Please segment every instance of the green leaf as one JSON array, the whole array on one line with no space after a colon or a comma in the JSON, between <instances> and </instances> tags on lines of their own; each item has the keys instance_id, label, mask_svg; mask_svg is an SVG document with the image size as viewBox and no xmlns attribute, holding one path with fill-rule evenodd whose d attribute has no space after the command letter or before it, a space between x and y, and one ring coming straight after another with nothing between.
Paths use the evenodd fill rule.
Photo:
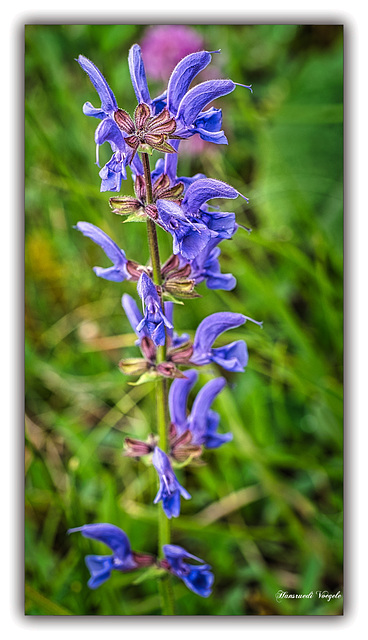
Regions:
<instances>
[{"instance_id":1,"label":"green leaf","mask_svg":"<svg viewBox=\"0 0 368 640\"><path fill-rule=\"evenodd\" d=\"M128 382L129 385L133 386L137 386L145 383L154 381L158 376L158 373L155 371L150 371L141 375L139 379L135 382Z\"/></svg>"},{"instance_id":2,"label":"green leaf","mask_svg":"<svg viewBox=\"0 0 368 640\"><path fill-rule=\"evenodd\" d=\"M176 304L184 305L184 302L178 299L174 296L166 291L163 291L163 297L168 300Z\"/></svg>"},{"instance_id":3,"label":"green leaf","mask_svg":"<svg viewBox=\"0 0 368 640\"><path fill-rule=\"evenodd\" d=\"M147 216L146 215L130 214L123 220L123 223L132 222L146 222L147 218Z\"/></svg>"}]
</instances>

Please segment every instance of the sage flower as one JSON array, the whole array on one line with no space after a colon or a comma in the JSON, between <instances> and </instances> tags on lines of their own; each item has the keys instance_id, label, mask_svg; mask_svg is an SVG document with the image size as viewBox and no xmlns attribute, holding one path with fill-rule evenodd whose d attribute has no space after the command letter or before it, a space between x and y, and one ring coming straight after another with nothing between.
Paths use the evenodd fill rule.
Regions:
<instances>
[{"instance_id":1,"label":"sage flower","mask_svg":"<svg viewBox=\"0 0 368 640\"><path fill-rule=\"evenodd\" d=\"M201 178L192 182L187 188L181 204L174 202L158 199L156 203L157 211L157 217L155 221L173 236L173 254L179 254L183 259L194 260L213 238L230 238L236 231L235 214L218 212L212 213L207 210L203 211L203 206L210 200L217 198L228 198L233 199L241 195L238 191L226 183L213 179Z\"/></svg>"},{"instance_id":2,"label":"sage flower","mask_svg":"<svg viewBox=\"0 0 368 640\"><path fill-rule=\"evenodd\" d=\"M111 281L120 282L132 279L132 277L127 268L128 261L123 250L118 247L118 246L106 233L96 226L87 222L78 222L75 226L76 229L91 239L102 248L106 255L113 263L113 267L105 268L94 266L93 270L97 276Z\"/></svg>"},{"instance_id":3,"label":"sage flower","mask_svg":"<svg viewBox=\"0 0 368 640\"><path fill-rule=\"evenodd\" d=\"M197 557L189 553L182 547L175 545L168 544L163 546L163 550L169 571L182 580L187 587L196 594L205 597L210 596L214 578L210 565L206 564L197 564L187 563L191 560L200 563L205 562Z\"/></svg>"},{"instance_id":4,"label":"sage flower","mask_svg":"<svg viewBox=\"0 0 368 640\"><path fill-rule=\"evenodd\" d=\"M108 556L90 555L86 556L85 561L91 575L87 585L92 589L97 588L110 577L112 570L116 570L124 572L132 571L141 567L152 565L155 559L151 556L145 555L132 552L129 540L124 531L114 525L103 523L85 525L67 530L68 534L76 532L80 532L83 537L93 539L103 543L109 547L114 553Z\"/></svg>"},{"instance_id":5,"label":"sage flower","mask_svg":"<svg viewBox=\"0 0 368 640\"><path fill-rule=\"evenodd\" d=\"M168 457L159 447L155 447L154 453L152 458L152 462L159 476L160 488L154 500L154 504L160 501L162 501L163 510L168 518L180 516L180 495L187 500L191 498L190 494L180 485L175 475Z\"/></svg>"},{"instance_id":6,"label":"sage flower","mask_svg":"<svg viewBox=\"0 0 368 640\"><path fill-rule=\"evenodd\" d=\"M216 363L227 370L235 372L243 372L248 362L248 352L246 343L242 340L236 341L222 347L213 348L212 346L217 337L227 330L241 326L248 320L262 327L262 322L258 322L248 317L238 313L226 312L219 312L211 315L204 319L197 328L193 344L193 352L190 363L201 366L212 362Z\"/></svg>"},{"instance_id":7,"label":"sage flower","mask_svg":"<svg viewBox=\"0 0 368 640\"><path fill-rule=\"evenodd\" d=\"M184 258L189 260L194 258L203 250L210 240L215 234L199 221L191 221L183 214L180 206L173 202L165 200L157 200L158 217L156 221L160 226L172 235L173 239L173 251L174 255L180 254Z\"/></svg>"},{"instance_id":8,"label":"sage flower","mask_svg":"<svg viewBox=\"0 0 368 640\"><path fill-rule=\"evenodd\" d=\"M140 332L145 327L148 332L148 338L149 336L157 347L165 344L165 327L172 330L173 326L166 317L162 309L160 300L155 286L150 278L143 272L137 284L137 290L143 304L144 316L136 328L136 332Z\"/></svg>"},{"instance_id":9,"label":"sage flower","mask_svg":"<svg viewBox=\"0 0 368 640\"><path fill-rule=\"evenodd\" d=\"M114 154L101 170L99 174L102 180L101 185L101 191L120 191L122 179L126 179L126 165L133 163L135 172L142 174L143 168L140 159L134 156L134 150L126 144L123 133L115 121L114 117L118 109L117 101L105 78L97 67L89 59L80 54L77 61L87 74L98 94L101 101L101 108L95 108L90 102L86 102L83 107L83 113L88 116L94 117L101 120L95 131L96 155L96 163L99 167L99 146L108 141Z\"/></svg>"},{"instance_id":10,"label":"sage flower","mask_svg":"<svg viewBox=\"0 0 368 640\"><path fill-rule=\"evenodd\" d=\"M181 436L187 431L191 433L190 445L202 445L208 449L217 448L223 444L232 440L232 433L218 434L217 430L220 418L218 414L209 408L217 395L219 394L226 384L225 378L221 377L216 378L206 383L198 393L193 403L191 413L187 414L187 404L189 392L194 385L198 378L198 373L194 370L187 370L185 373L186 378L174 380L170 388L169 395L169 407L171 420L175 428L176 436Z\"/></svg>"}]
</instances>

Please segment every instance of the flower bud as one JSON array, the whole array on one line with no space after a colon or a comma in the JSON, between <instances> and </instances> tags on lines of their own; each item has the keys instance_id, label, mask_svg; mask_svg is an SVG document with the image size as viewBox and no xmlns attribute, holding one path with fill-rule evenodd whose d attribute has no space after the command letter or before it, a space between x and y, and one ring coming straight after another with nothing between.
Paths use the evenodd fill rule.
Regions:
<instances>
[{"instance_id":1,"label":"flower bud","mask_svg":"<svg viewBox=\"0 0 368 640\"><path fill-rule=\"evenodd\" d=\"M178 268L179 264L179 259L178 255L173 254L164 264L161 269L161 275L164 276L169 273L174 271Z\"/></svg>"},{"instance_id":2,"label":"flower bud","mask_svg":"<svg viewBox=\"0 0 368 640\"><path fill-rule=\"evenodd\" d=\"M156 358L156 348L153 342L150 338L149 338L145 336L141 339L140 347L142 352L145 357L145 359L149 361L150 362L154 362Z\"/></svg>"},{"instance_id":3,"label":"flower bud","mask_svg":"<svg viewBox=\"0 0 368 640\"><path fill-rule=\"evenodd\" d=\"M137 198L143 203L146 199L146 186L144 176L138 174L135 179L134 184L134 190Z\"/></svg>"},{"instance_id":4,"label":"flower bud","mask_svg":"<svg viewBox=\"0 0 368 640\"><path fill-rule=\"evenodd\" d=\"M146 272L149 275L151 275L151 271L150 267L146 267L141 265L140 264L130 260L128 260L126 264L126 268L131 277L130 276L130 280L139 280L140 275L141 277L142 272Z\"/></svg>"},{"instance_id":5,"label":"flower bud","mask_svg":"<svg viewBox=\"0 0 368 640\"><path fill-rule=\"evenodd\" d=\"M148 455L154 451L158 439L151 433L146 442L135 439L129 437L125 438L124 445L126 449L125 456L138 458L145 455Z\"/></svg>"},{"instance_id":6,"label":"flower bud","mask_svg":"<svg viewBox=\"0 0 368 640\"><path fill-rule=\"evenodd\" d=\"M110 207L113 209L113 212L119 215L125 215L137 213L142 209L142 204L138 199L128 196L122 197L111 197L109 200Z\"/></svg>"},{"instance_id":7,"label":"flower bud","mask_svg":"<svg viewBox=\"0 0 368 640\"><path fill-rule=\"evenodd\" d=\"M162 362L156 366L156 371L161 375L165 377L172 378L185 378L185 375L171 362Z\"/></svg>"},{"instance_id":8,"label":"flower bud","mask_svg":"<svg viewBox=\"0 0 368 640\"><path fill-rule=\"evenodd\" d=\"M145 212L151 219L156 220L158 217L158 211L156 205L152 204L149 204L145 206Z\"/></svg>"},{"instance_id":9,"label":"flower bud","mask_svg":"<svg viewBox=\"0 0 368 640\"><path fill-rule=\"evenodd\" d=\"M118 365L120 370L126 375L140 375L148 371L150 367L150 365L145 359L141 358L128 358L120 361Z\"/></svg>"},{"instance_id":10,"label":"flower bud","mask_svg":"<svg viewBox=\"0 0 368 640\"><path fill-rule=\"evenodd\" d=\"M186 278L190 275L191 271L191 266L189 263L182 267L182 268L170 273L167 278L168 279L173 279L177 280L178 279L182 279Z\"/></svg>"},{"instance_id":11,"label":"flower bud","mask_svg":"<svg viewBox=\"0 0 368 640\"><path fill-rule=\"evenodd\" d=\"M165 282L164 286L164 290L171 294L180 298L188 299L192 298L201 297L194 289L194 280L190 280L183 278L178 279L171 279Z\"/></svg>"},{"instance_id":12,"label":"flower bud","mask_svg":"<svg viewBox=\"0 0 368 640\"><path fill-rule=\"evenodd\" d=\"M189 342L178 348L170 350L169 355L171 361L177 364L189 364L191 358L193 354L193 344Z\"/></svg>"}]
</instances>

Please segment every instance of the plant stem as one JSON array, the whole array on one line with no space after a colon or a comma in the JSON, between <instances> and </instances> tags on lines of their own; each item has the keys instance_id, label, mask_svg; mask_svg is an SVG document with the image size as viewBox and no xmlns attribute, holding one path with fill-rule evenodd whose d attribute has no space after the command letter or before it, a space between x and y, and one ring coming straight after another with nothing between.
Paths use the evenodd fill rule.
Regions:
<instances>
[{"instance_id":1,"label":"plant stem","mask_svg":"<svg viewBox=\"0 0 368 640\"><path fill-rule=\"evenodd\" d=\"M168 427L169 423L168 408L168 391L167 380L161 376L156 384L157 426L160 447L166 454L168 451ZM161 273L161 266L156 228L155 224L151 219L147 218L147 226L148 242L153 274L153 281L155 285L160 286L162 282ZM174 615L174 601L170 575L166 574L159 581L159 587L162 605L162 609L163 615ZM159 508L159 515L158 531L159 545L159 557L162 557L162 546L170 543L170 521L166 516L163 509ZM142 160L144 171L146 190L146 200L147 204L153 204L153 199L152 184L149 157L147 153L142 153ZM158 364L166 360L166 345L158 346L156 359ZM161 304L163 309L163 302L161 294L160 296Z\"/></svg>"}]
</instances>

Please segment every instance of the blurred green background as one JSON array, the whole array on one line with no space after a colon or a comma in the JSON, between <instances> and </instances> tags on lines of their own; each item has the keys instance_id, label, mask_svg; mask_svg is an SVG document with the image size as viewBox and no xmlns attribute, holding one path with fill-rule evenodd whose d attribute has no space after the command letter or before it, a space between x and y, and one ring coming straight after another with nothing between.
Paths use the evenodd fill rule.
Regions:
<instances>
[{"instance_id":1,"label":"blurred green background","mask_svg":"<svg viewBox=\"0 0 368 640\"><path fill-rule=\"evenodd\" d=\"M202 25L188 27L202 38L206 50L223 50L213 58L213 77L229 77L237 82L253 85L253 95L241 87L215 104L222 107L229 146L205 145L196 156L186 149L179 161L179 176L199 172L230 183L251 199L249 206L241 199L224 202L223 210L236 211L238 222L253 229L251 234L240 228L232 241L222 242L221 271L234 273L238 283L234 292L210 291L200 285L201 298L174 309L176 330L193 332L205 315L221 310L241 312L265 323L263 330L250 323L223 336L223 343L245 338L251 356L245 374L225 374L230 384L218 397L213 407L222 415L220 431L233 431L233 442L204 455L205 465L178 470L177 476L193 497L182 503L182 515L172 522L172 540L212 565L215 576L214 595L204 600L173 578L178 615L336 615L342 612L342 599L275 600L275 592L342 591L343 518L342 514L343 400L342 395L343 295L343 27L298 25ZM131 25L26 26L25 170L26 174L26 452L25 525L26 613L33 615L160 615L157 585L150 581L134 584L138 574L115 574L95 592L87 589L86 553L107 553L107 548L79 536L67 537L66 529L87 523L107 521L125 529L135 550L156 553L158 507L151 504L156 492L156 475L153 469L121 455L125 436L144 437L154 429L152 384L132 387L116 366L121 357L138 353L120 302L123 292L136 296L135 283L118 284L97 278L90 267L110 265L100 248L72 228L79 219L100 225L126 252L128 257L145 263L148 258L145 225L122 225L107 205L109 194L102 194L95 159L94 130L98 121L83 116L82 105L87 100L99 107L97 93L74 59L81 53L93 60L106 77L121 107L132 112L136 103L126 63L129 47L143 38L148 27ZM163 260L170 254L170 241L158 230ZM165 84L149 77L151 96L159 95ZM220 371L206 369L194 391ZM122 186L124 194L133 192L130 178ZM111 154L103 146L100 157L104 163Z\"/></svg>"}]
</instances>

